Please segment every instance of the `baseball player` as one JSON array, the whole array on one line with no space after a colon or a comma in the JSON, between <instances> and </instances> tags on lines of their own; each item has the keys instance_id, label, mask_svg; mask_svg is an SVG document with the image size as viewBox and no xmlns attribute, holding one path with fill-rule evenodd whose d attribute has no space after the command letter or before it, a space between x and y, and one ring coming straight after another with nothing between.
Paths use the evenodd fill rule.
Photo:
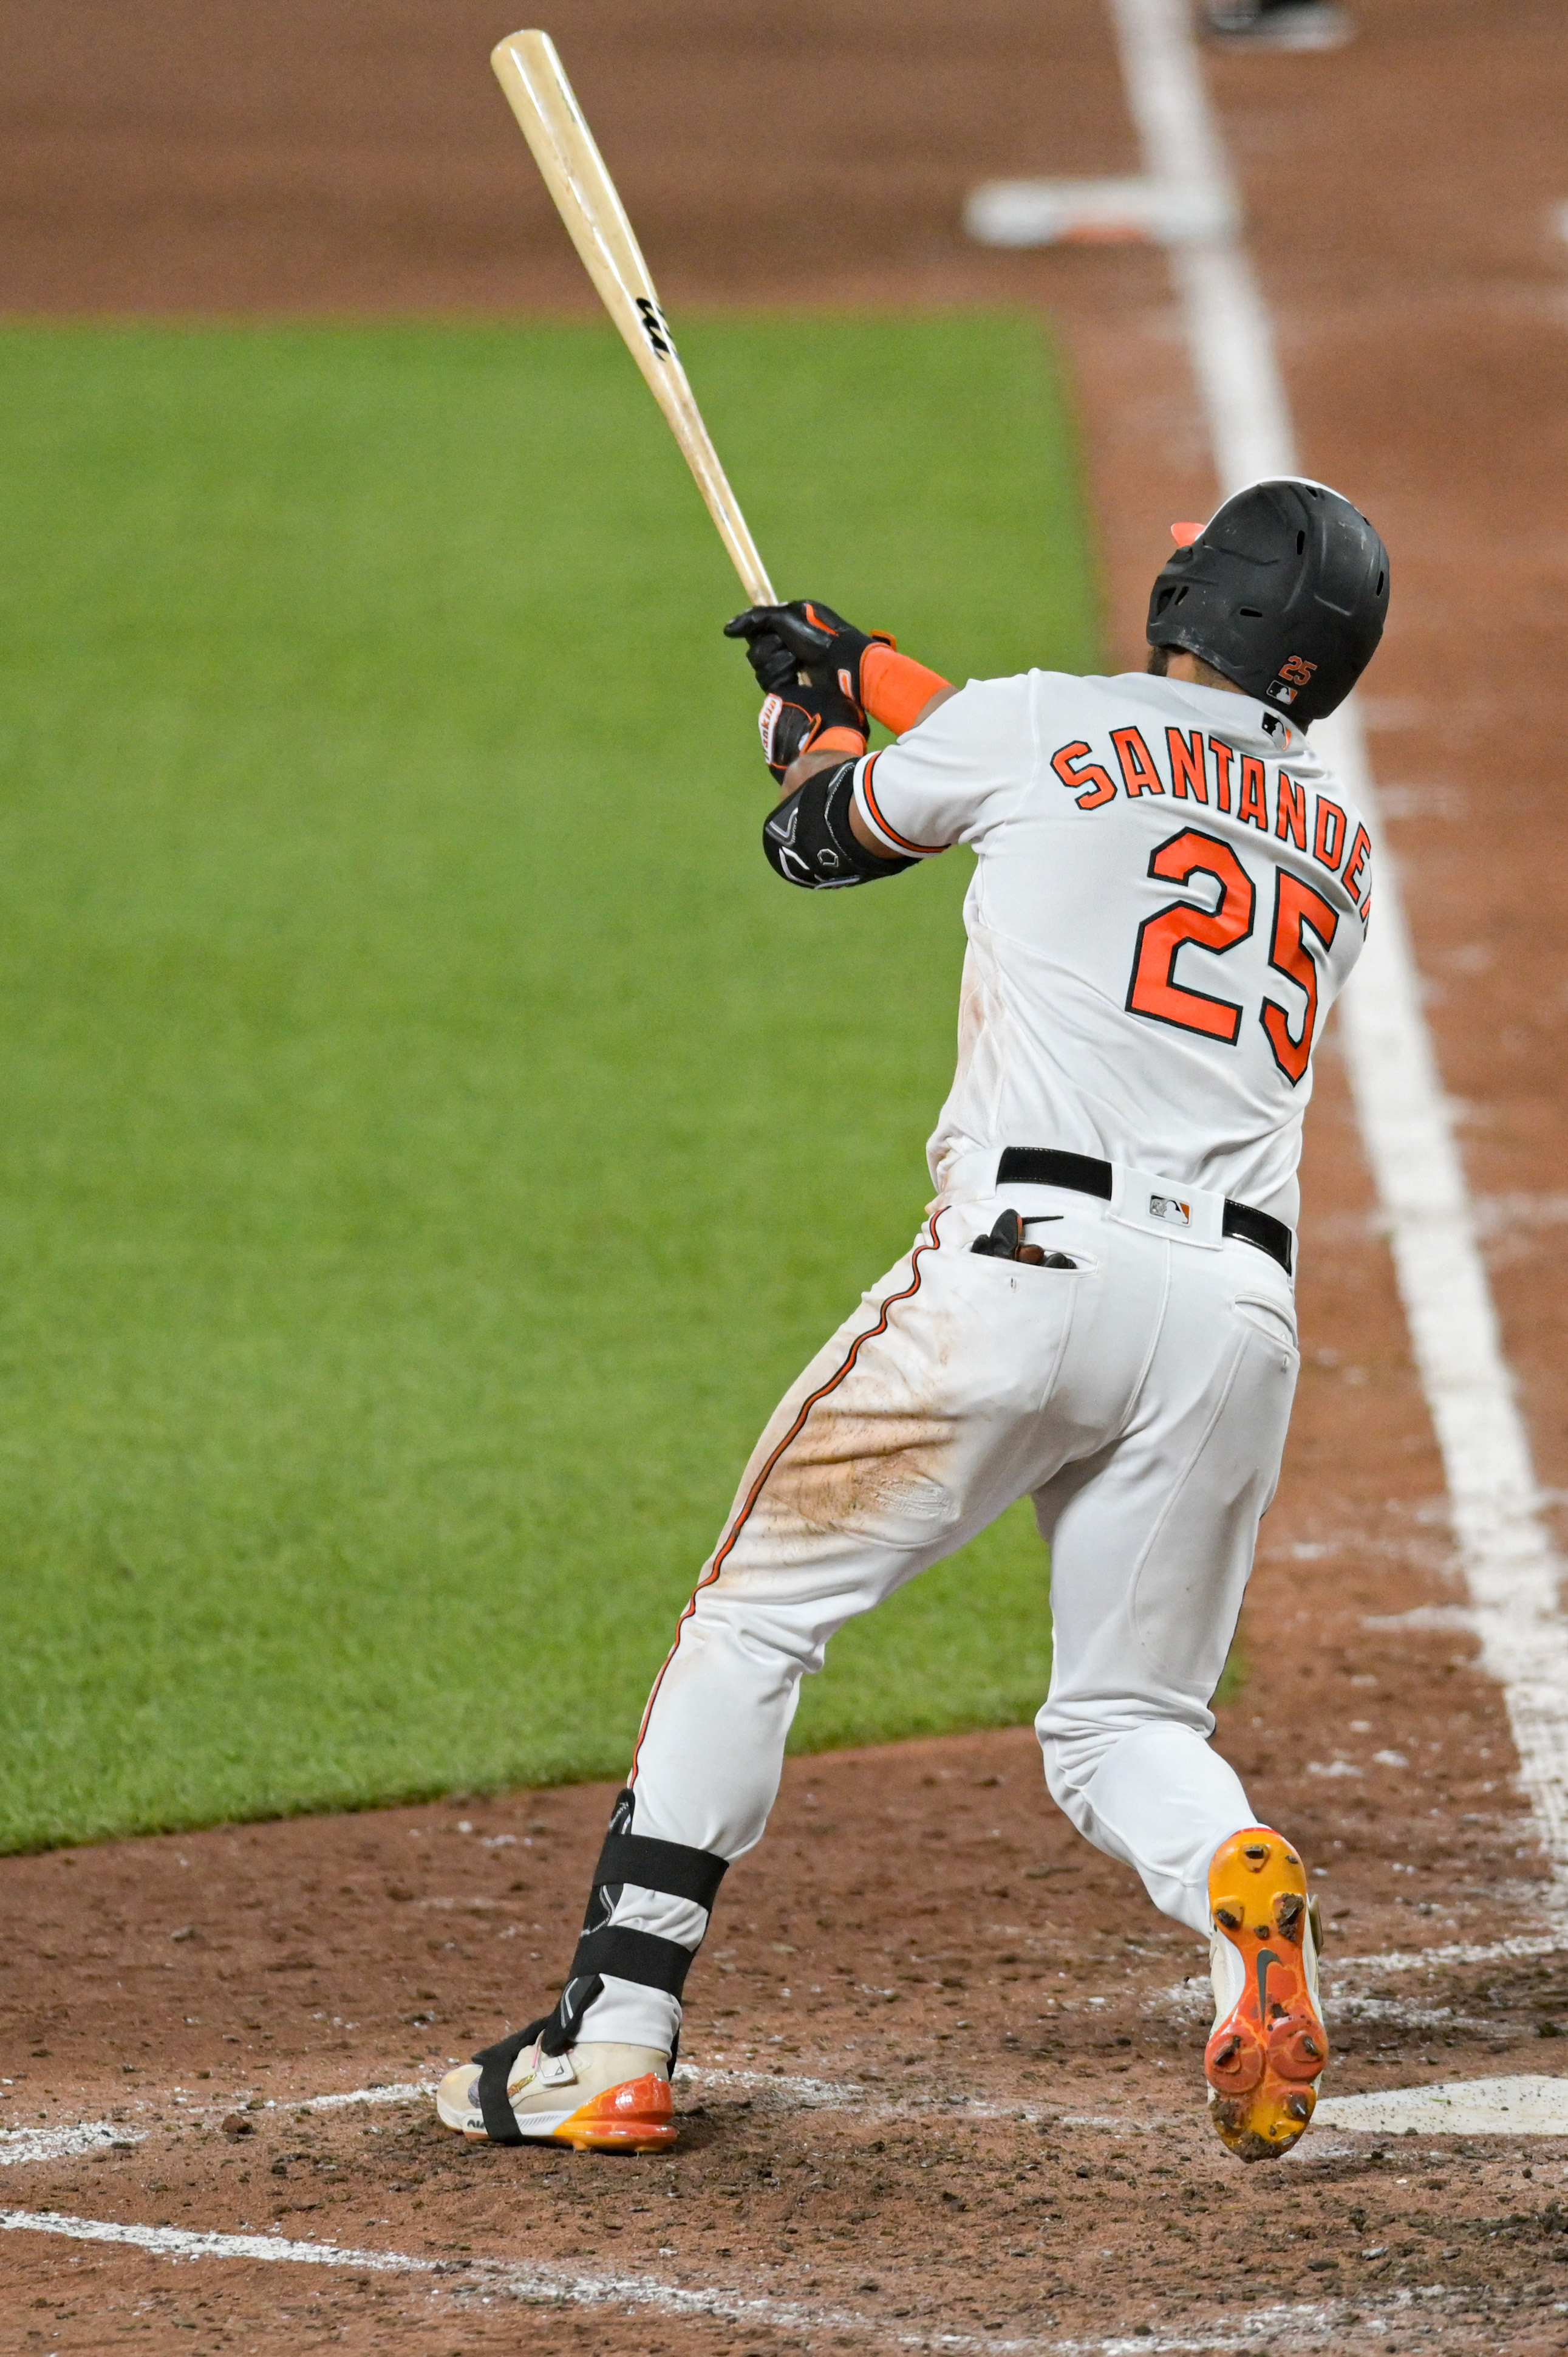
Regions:
<instances>
[{"instance_id":1,"label":"baseball player","mask_svg":"<svg viewBox=\"0 0 1568 2357\"><path fill-rule=\"evenodd\" d=\"M1188 528L1153 587L1147 672L1087 678L1038 671L959 688L811 600L736 618L761 685L763 748L783 796L763 828L767 858L803 888L841 889L887 878L961 842L973 849L956 1078L929 1149L935 1198L912 1248L867 1294L785 1396L758 1442L654 1688L596 1869L583 1933L556 2007L442 2082L439 2117L472 2137L653 2150L675 2139L670 2084L685 1981L729 1863L759 1842L775 1796L801 1674L821 1668L829 1638L1029 1494L1051 1554L1054 1669L1037 1726L1050 1794L1090 1843L1135 1869L1155 1905L1210 1940L1217 2016L1204 2059L1215 2128L1244 2160L1282 2154L1305 2129L1327 2050L1317 1998L1316 1924L1299 1851L1255 1815L1234 1770L1212 1749L1210 1709L1280 1463L1298 1364L1293 1292L1299 1149L1316 1038L1362 945L1371 890L1368 828L1305 733L1346 697L1381 637L1389 563L1378 533L1347 500L1316 481L1262 481ZM866 753L866 714L900 733L885 751Z\"/></svg>"}]
</instances>

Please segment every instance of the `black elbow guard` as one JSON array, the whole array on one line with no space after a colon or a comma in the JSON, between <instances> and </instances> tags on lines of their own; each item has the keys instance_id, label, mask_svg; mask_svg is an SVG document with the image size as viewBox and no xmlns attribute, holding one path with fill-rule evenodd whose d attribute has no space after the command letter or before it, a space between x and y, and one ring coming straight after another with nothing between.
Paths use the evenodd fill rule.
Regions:
<instances>
[{"instance_id":1,"label":"black elbow guard","mask_svg":"<svg viewBox=\"0 0 1568 2357\"><path fill-rule=\"evenodd\" d=\"M768 862L785 880L808 889L834 888L880 879L918 863L908 857L882 858L867 851L854 835L849 818L855 763L853 758L835 770L819 770L773 812L763 826L763 845Z\"/></svg>"}]
</instances>

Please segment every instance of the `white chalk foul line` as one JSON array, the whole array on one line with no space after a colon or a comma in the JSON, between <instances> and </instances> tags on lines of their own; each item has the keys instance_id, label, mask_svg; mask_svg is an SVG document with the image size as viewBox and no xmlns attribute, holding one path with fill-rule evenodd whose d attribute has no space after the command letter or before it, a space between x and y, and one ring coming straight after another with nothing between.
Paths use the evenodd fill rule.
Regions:
<instances>
[{"instance_id":1,"label":"white chalk foul line","mask_svg":"<svg viewBox=\"0 0 1568 2357\"><path fill-rule=\"evenodd\" d=\"M1276 361L1272 324L1238 231L1241 209L1207 91L1186 0L1112 0L1128 101L1151 178L1209 215L1215 224L1209 233L1172 247L1169 258L1184 312L1189 354L1208 424L1217 473L1225 494L1264 476L1297 473L1288 403Z\"/></svg>"},{"instance_id":2,"label":"white chalk foul line","mask_svg":"<svg viewBox=\"0 0 1568 2357\"><path fill-rule=\"evenodd\" d=\"M1402 901L1389 882L1387 853L1363 964L1345 999L1346 1041L1359 1117L1385 1209L1401 1292L1444 1460L1456 1539L1466 1572L1483 1663L1503 1688L1524 1784L1554 1872L1559 1908L1568 1894L1568 1632L1557 1606L1557 1566L1537 1511L1538 1489L1530 1446L1506 1364L1471 1201L1422 1008ZM1365 801L1366 770L1359 726L1341 729L1330 755L1351 793Z\"/></svg>"},{"instance_id":3,"label":"white chalk foul line","mask_svg":"<svg viewBox=\"0 0 1568 2357\"><path fill-rule=\"evenodd\" d=\"M1568 1909L1568 1628L1558 1610L1553 1552L1537 1512L1540 1494L1479 1246L1477 1224L1423 1012L1398 878L1382 845L1376 910L1364 955L1344 1001L1344 1036L1359 1119L1389 1228L1398 1281L1437 1439L1486 1667L1502 1686L1525 1786L1555 1873L1555 1909ZM1294 435L1268 308L1240 234L1223 224L1237 218L1235 190L1202 74L1187 0L1112 0L1129 100L1151 178L1209 203L1219 227L1170 252L1222 490L1297 468ZM1316 737L1369 818L1376 796L1354 702L1317 726Z\"/></svg>"},{"instance_id":4,"label":"white chalk foul line","mask_svg":"<svg viewBox=\"0 0 1568 2357\"><path fill-rule=\"evenodd\" d=\"M145 2140L143 2132L105 2121L90 2121L52 2128L0 2131L0 2167L46 2161L122 2144L128 2145Z\"/></svg>"}]
</instances>

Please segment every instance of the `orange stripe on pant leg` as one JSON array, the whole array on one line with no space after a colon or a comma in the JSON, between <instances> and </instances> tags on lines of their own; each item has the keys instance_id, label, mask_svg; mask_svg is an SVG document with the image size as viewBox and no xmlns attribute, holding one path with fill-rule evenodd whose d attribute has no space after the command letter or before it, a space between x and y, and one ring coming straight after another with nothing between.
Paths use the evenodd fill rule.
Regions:
<instances>
[{"instance_id":1,"label":"orange stripe on pant leg","mask_svg":"<svg viewBox=\"0 0 1568 2357\"><path fill-rule=\"evenodd\" d=\"M769 1456L753 1483L729 1531L715 1554L710 1571L699 1580L678 1622L675 1639L655 1682L639 1727L628 1786L635 1786L641 1746L667 1671L675 1657L685 1623L694 1611L698 1596L715 1580L751 1514L772 1471L803 1427L812 1408L839 1386L852 1370L864 1345L885 1332L892 1308L914 1297L923 1280L919 1264L925 1253L940 1245L937 1231L943 1211L937 1211L930 1222L930 1239L913 1249L911 1283L901 1292L887 1298L876 1325L856 1337L839 1369L805 1401L789 1428Z\"/></svg>"}]
</instances>

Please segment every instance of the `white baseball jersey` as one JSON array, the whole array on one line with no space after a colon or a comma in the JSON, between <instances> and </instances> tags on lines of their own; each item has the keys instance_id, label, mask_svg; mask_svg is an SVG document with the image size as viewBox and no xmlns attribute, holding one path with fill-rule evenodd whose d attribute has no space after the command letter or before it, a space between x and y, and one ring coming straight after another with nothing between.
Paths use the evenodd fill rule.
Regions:
<instances>
[{"instance_id":1,"label":"white baseball jersey","mask_svg":"<svg viewBox=\"0 0 1568 2357\"><path fill-rule=\"evenodd\" d=\"M997 1150L1011 1146L1075 1150L1218 1192L1296 1223L1300 1143L1316 1035L1361 949L1369 903L1370 845L1365 823L1303 734L1249 697L1139 673L1090 678L1040 671L968 685L912 732L858 764L854 796L866 826L887 851L924 857L961 841L978 856L964 910L968 934L956 1078L928 1151L939 1192L965 1192L970 1168L988 1187Z\"/></svg>"}]
</instances>

